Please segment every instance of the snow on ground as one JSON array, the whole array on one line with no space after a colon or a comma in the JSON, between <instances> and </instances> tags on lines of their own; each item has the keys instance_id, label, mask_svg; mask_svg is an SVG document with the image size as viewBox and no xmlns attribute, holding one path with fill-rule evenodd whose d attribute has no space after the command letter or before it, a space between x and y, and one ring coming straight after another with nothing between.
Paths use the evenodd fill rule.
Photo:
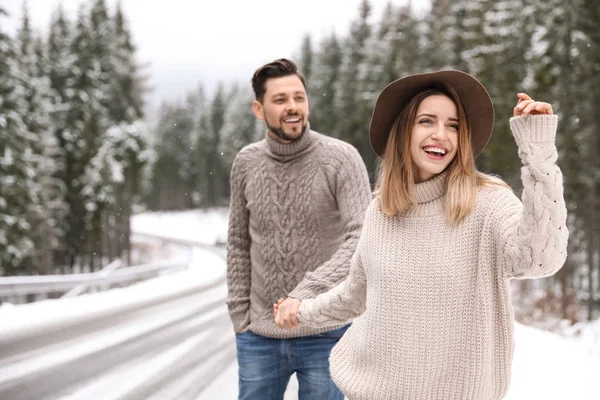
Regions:
<instances>
[{"instance_id":1,"label":"snow on ground","mask_svg":"<svg viewBox=\"0 0 600 400\"><path fill-rule=\"evenodd\" d=\"M590 355L595 358L600 359L600 319L589 322L578 323L568 327L564 327L562 330L562 335L569 338L572 341L579 343L584 347L585 347Z\"/></svg>"},{"instance_id":2,"label":"snow on ground","mask_svg":"<svg viewBox=\"0 0 600 400\"><path fill-rule=\"evenodd\" d=\"M515 330L516 345L511 386L506 400L540 399L549 400L600 400L600 320L586 324L579 324L570 331L567 337L517 324ZM199 248L192 255L194 261L190 269L183 272L154 279L124 288L86 295L71 299L45 300L37 303L14 306L3 304L0 308L0 339L23 330L39 330L40 326L95 313L101 313L112 307L117 307L130 301L146 301L151 297L166 296L196 285L213 281L225 275L225 264L223 258ZM212 244L226 239L227 221L227 210L218 209L210 211L192 211L173 213L147 213L133 216L132 231L174 238L194 240ZM233 363L208 387L199 400L237 398L237 365ZM293 393L298 382L293 378L285 400L297 399Z\"/></svg>"},{"instance_id":3,"label":"snow on ground","mask_svg":"<svg viewBox=\"0 0 600 400\"><path fill-rule=\"evenodd\" d=\"M193 210L177 212L169 212L141 213L133 216L131 223L132 232L141 233L153 234L168 238L192 240L212 245L217 242L226 243L228 216L228 210L223 208L217 208L208 210Z\"/></svg>"},{"instance_id":4,"label":"snow on ground","mask_svg":"<svg viewBox=\"0 0 600 400\"><path fill-rule=\"evenodd\" d=\"M584 400L600 400L600 357L594 357L589 348L576 341L567 339L557 334L522 325L516 323L515 330L515 352L513 364L512 381L506 400L542 399L547 400L571 399Z\"/></svg>"},{"instance_id":5,"label":"snow on ground","mask_svg":"<svg viewBox=\"0 0 600 400\"><path fill-rule=\"evenodd\" d=\"M593 357L589 348L576 341L566 339L557 334L522 325L515 324L515 352L513 364L512 381L505 400L596 400L600 399L600 357ZM237 399L237 364L233 363L197 400L226 399ZM286 393L285 400L294 400L298 397L292 391L297 388L297 382L293 377ZM595 330L600 326L597 320ZM600 329L595 332L600 336Z\"/></svg>"}]
</instances>

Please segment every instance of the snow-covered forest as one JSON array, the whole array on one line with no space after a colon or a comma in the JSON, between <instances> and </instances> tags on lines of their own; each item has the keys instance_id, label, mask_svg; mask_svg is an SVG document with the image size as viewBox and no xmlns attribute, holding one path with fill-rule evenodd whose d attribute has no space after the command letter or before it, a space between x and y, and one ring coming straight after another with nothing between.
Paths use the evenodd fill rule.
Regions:
<instances>
[{"instance_id":1,"label":"snow-covered forest","mask_svg":"<svg viewBox=\"0 0 600 400\"><path fill-rule=\"evenodd\" d=\"M109 14L104 1L96 1L91 7L81 8L75 21L68 20L61 9L56 10L46 35L41 37L34 35L26 9L19 31L13 38L0 31L0 274L5 275L70 272L83 266L94 269L128 251L129 221L133 204L140 203L139 191L144 163L148 162L150 154L147 143L148 132L142 121L144 82L139 72L125 17L119 8L114 14ZM0 28L2 19L11 18L0 8Z\"/></svg>"},{"instance_id":2,"label":"snow-covered forest","mask_svg":"<svg viewBox=\"0 0 600 400\"><path fill-rule=\"evenodd\" d=\"M120 9L110 10L104 0L92 0L71 20L58 8L43 35L33 34L26 12L16 35L2 33L2 20L8 18L0 2L0 275L26 275L95 270L116 258L128 259L130 218L134 210L177 210L228 205L229 169L238 149L264 136L264 127L256 121L249 106L253 98L249 84L223 82L212 92L203 89L205 82L191 82L186 100L163 104L157 115L145 115L144 101L148 80L137 60L126 16ZM363 1L346 36L333 34L318 40L307 34L295 57L307 77L312 129L349 141L358 148L374 178L377 159L368 142L368 125L376 96L386 84L405 74L452 67L474 74L488 88L495 104L496 120L492 142L477 160L480 170L500 175L520 193L520 161L508 125L518 92L525 91L537 99L550 102L560 118L558 144L569 213L570 242L568 262L556 276L535 282L516 282L517 319L527 323L552 324L559 320L577 322L600 317L600 135L600 3L593 0L433 0L431 10L417 15L409 6L389 5L381 15L374 15L368 0Z\"/></svg>"}]
</instances>

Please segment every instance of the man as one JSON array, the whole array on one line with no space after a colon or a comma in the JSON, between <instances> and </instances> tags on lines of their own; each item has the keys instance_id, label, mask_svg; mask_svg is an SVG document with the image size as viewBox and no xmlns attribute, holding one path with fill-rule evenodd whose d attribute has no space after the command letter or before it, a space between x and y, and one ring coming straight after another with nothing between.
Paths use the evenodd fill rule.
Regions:
<instances>
[{"instance_id":1,"label":"man","mask_svg":"<svg viewBox=\"0 0 600 400\"><path fill-rule=\"evenodd\" d=\"M276 326L272 306L282 297L278 318L294 323L299 302L325 292L345 279L357 244L365 212L372 198L366 168L357 150L348 144L312 131L308 125L309 108L304 77L292 61L280 59L260 67L253 76L252 83L256 98L252 107L257 118L265 122L267 129L265 138L242 149L237 155L232 166L227 270L229 313L235 329L239 369L239 400L281 400L292 372L297 374L300 400L319 399L344 399L330 378L328 358L330 351L348 327L339 325L322 329L300 328L291 332Z\"/></svg>"}]
</instances>

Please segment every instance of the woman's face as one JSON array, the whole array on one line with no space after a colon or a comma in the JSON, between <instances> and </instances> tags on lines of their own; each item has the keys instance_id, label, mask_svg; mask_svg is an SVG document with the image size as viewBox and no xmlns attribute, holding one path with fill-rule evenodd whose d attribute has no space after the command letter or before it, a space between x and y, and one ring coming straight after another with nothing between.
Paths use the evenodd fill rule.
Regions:
<instances>
[{"instance_id":1,"label":"woman's face","mask_svg":"<svg viewBox=\"0 0 600 400\"><path fill-rule=\"evenodd\" d=\"M412 131L410 142L410 150L414 171L414 178L416 183L424 182L445 170L456 155L458 146L458 121L457 108L451 99L444 95L431 95L423 100L418 108Z\"/></svg>"}]
</instances>

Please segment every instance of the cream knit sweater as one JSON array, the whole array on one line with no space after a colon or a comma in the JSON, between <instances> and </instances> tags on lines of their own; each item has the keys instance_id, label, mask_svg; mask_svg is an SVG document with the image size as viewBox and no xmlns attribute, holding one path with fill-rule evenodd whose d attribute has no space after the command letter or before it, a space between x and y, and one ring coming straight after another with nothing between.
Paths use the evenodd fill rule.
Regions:
<instances>
[{"instance_id":1,"label":"cream knit sweater","mask_svg":"<svg viewBox=\"0 0 600 400\"><path fill-rule=\"evenodd\" d=\"M370 204L348 278L333 289L301 304L299 311L300 324L316 327L335 325L357 318L332 352L330 362L331 375L338 386L351 400L405 399L424 400L494 400L503 398L509 385L513 348L513 314L509 292L509 279L514 278L534 278L554 274L565 262L568 233L561 172L556 164L557 154L555 143L557 116L524 116L510 119L510 125L519 148L519 155L522 161L523 203L508 189L500 186L480 189L474 209L459 225L451 227L445 222L444 209L446 173L415 186L418 205L399 217L388 217L381 212L377 198Z\"/></svg>"}]
</instances>

